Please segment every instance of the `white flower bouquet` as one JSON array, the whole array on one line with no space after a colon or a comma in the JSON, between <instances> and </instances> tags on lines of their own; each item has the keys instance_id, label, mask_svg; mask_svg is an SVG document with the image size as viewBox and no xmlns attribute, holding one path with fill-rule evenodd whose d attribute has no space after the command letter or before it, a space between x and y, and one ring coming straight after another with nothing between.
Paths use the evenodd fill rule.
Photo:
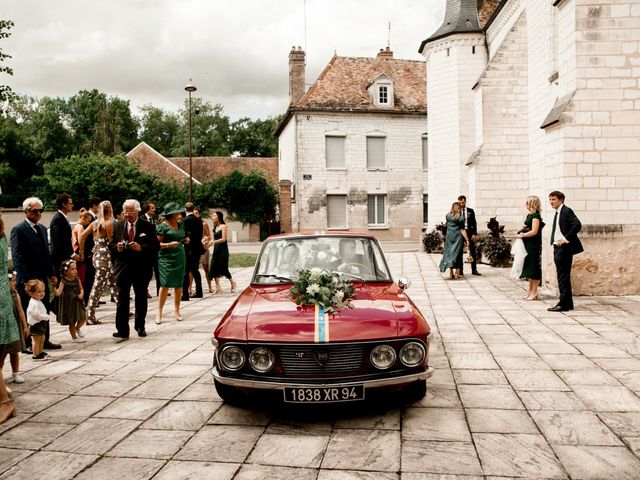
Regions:
<instances>
[{"instance_id":1,"label":"white flower bouquet","mask_svg":"<svg viewBox=\"0 0 640 480\"><path fill-rule=\"evenodd\" d=\"M350 281L340 279L340 274L314 268L310 270L306 269L300 270L298 279L290 290L290 295L296 304L304 306L312 306L317 305L323 308L325 312L335 314L339 308L353 308L351 301L355 296L355 290Z\"/></svg>"}]
</instances>

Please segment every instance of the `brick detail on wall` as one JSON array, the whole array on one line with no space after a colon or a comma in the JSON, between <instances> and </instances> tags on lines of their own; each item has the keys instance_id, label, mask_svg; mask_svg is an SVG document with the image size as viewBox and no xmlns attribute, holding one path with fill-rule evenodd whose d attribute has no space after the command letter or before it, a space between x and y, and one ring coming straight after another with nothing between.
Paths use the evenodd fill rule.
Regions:
<instances>
[{"instance_id":1,"label":"brick detail on wall","mask_svg":"<svg viewBox=\"0 0 640 480\"><path fill-rule=\"evenodd\" d=\"M280 223L281 233L288 233L292 232L292 223L291 198L292 182L289 180L281 180L279 183L279 205Z\"/></svg>"}]
</instances>

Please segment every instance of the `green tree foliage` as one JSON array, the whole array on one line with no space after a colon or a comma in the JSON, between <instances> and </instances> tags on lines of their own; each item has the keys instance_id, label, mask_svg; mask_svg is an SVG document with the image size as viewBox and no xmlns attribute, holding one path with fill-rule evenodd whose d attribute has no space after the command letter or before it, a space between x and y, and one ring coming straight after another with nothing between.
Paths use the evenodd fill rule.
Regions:
<instances>
[{"instance_id":1,"label":"green tree foliage","mask_svg":"<svg viewBox=\"0 0 640 480\"><path fill-rule=\"evenodd\" d=\"M0 20L0 40L8 37L11 35L9 31L14 25L13 21L7 20ZM1 64L7 59L12 58L9 54L4 53L4 52L0 47L0 73L5 73L9 75L13 75L13 70L9 67ZM5 85L0 84L0 104L11 98L12 94L12 91L10 87Z\"/></svg>"},{"instance_id":2,"label":"green tree foliage","mask_svg":"<svg viewBox=\"0 0 640 480\"><path fill-rule=\"evenodd\" d=\"M141 108L142 114L139 121L140 125L140 140L145 142L151 146L164 156L171 156L172 146L177 142L177 138L180 131L180 125L178 116L151 105L146 105Z\"/></svg>"},{"instance_id":3,"label":"green tree foliage","mask_svg":"<svg viewBox=\"0 0 640 480\"><path fill-rule=\"evenodd\" d=\"M213 105L197 97L192 97L192 156L230 156L229 142L230 138L230 120L223 112L223 108L220 104ZM180 127L172 148L171 156L189 156L189 107L188 100L185 100L184 108L179 111Z\"/></svg>"},{"instance_id":4,"label":"green tree foliage","mask_svg":"<svg viewBox=\"0 0 640 480\"><path fill-rule=\"evenodd\" d=\"M76 205L87 205L91 196L110 200L113 205L120 205L125 199L134 198L141 202L152 201L162 205L170 201L185 202L188 194L186 187L172 183L161 182L157 177L140 171L136 165L129 161L122 155L108 157L100 153L93 153L85 156L73 156L46 164L43 175L34 179L33 185L38 187L33 191L49 206L53 206L56 195L64 191L72 196Z\"/></svg>"},{"instance_id":5,"label":"green tree foliage","mask_svg":"<svg viewBox=\"0 0 640 480\"><path fill-rule=\"evenodd\" d=\"M252 171L246 175L236 170L227 175L205 183L194 191L194 200L197 204L212 207L223 207L231 217L245 224L255 224L264 225L275 217L275 208L277 204L277 193L274 187L270 185L262 172Z\"/></svg>"},{"instance_id":6,"label":"green tree foliage","mask_svg":"<svg viewBox=\"0 0 640 480\"><path fill-rule=\"evenodd\" d=\"M231 128L230 149L233 154L243 157L274 157L278 155L278 145L274 133L281 116L276 117L271 117L265 120L258 119L254 121L248 118L244 118L232 123Z\"/></svg>"}]
</instances>

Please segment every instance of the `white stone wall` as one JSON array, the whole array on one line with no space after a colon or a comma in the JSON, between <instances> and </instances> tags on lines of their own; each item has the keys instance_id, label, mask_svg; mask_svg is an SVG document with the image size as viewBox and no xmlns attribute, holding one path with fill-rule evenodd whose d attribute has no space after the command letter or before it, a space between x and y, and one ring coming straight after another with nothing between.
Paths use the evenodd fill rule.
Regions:
<instances>
[{"instance_id":1,"label":"white stone wall","mask_svg":"<svg viewBox=\"0 0 640 480\"><path fill-rule=\"evenodd\" d=\"M475 117L475 95L472 88L486 64L486 53L483 36L479 34L461 34L445 37L427 45L423 53L427 60L427 99L429 118L429 178L438 178L437 182L429 182L429 229L442 222L459 194L466 194L470 205L474 205L476 199L470 194L469 173L465 165L471 154L476 150Z\"/></svg>"},{"instance_id":2,"label":"white stone wall","mask_svg":"<svg viewBox=\"0 0 640 480\"><path fill-rule=\"evenodd\" d=\"M297 202L292 206L297 215L299 231L314 231L327 228L326 194L347 194L347 218L348 228L353 231L371 231L382 239L419 239L422 227L423 195L427 190L427 174L422 169L422 136L427 130L426 115L345 114L311 113L298 116L298 160L294 182ZM325 137L328 133L345 135L345 169L327 169L325 155ZM366 137L370 134L386 136L385 148L386 169L378 171L368 171L366 160ZM380 229L368 228L367 194L387 194L387 227ZM304 175L311 175L311 180L305 180Z\"/></svg>"}]
</instances>

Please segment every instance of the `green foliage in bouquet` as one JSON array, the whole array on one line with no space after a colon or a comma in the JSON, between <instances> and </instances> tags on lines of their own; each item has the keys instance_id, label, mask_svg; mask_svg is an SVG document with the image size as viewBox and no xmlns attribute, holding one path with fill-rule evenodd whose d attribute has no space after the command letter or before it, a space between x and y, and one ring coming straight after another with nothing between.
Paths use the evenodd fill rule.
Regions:
<instances>
[{"instance_id":1,"label":"green foliage in bouquet","mask_svg":"<svg viewBox=\"0 0 640 480\"><path fill-rule=\"evenodd\" d=\"M294 284L290 291L290 295L297 305L309 306L320 305L326 312L335 314L339 308L353 308L351 301L355 296L355 291L351 282L341 279L340 274L317 269L300 269L298 279Z\"/></svg>"}]
</instances>

